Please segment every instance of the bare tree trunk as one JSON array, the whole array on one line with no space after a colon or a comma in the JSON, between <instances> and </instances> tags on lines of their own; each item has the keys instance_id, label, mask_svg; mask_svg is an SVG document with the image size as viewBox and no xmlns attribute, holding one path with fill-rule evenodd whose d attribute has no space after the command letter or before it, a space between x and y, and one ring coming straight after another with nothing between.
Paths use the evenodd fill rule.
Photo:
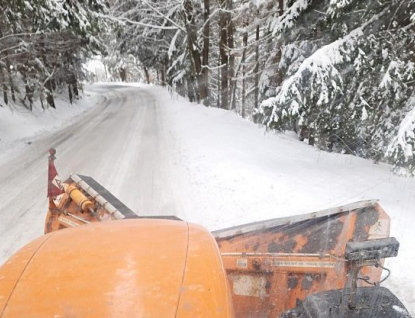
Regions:
<instances>
[{"instance_id":1,"label":"bare tree trunk","mask_svg":"<svg viewBox=\"0 0 415 318\"><path fill-rule=\"evenodd\" d=\"M276 88L277 87L281 85L283 80L283 75L281 70L278 66L277 69L275 83ZM279 43L279 45L275 60L275 64L279 65L280 61L281 61L282 55L281 45ZM278 0L279 10L279 16L282 16L284 12L284 0Z\"/></svg>"},{"instance_id":2,"label":"bare tree trunk","mask_svg":"<svg viewBox=\"0 0 415 318\"><path fill-rule=\"evenodd\" d=\"M278 0L278 10L279 16L282 16L284 12L284 0Z\"/></svg>"},{"instance_id":3,"label":"bare tree trunk","mask_svg":"<svg viewBox=\"0 0 415 318\"><path fill-rule=\"evenodd\" d=\"M3 99L5 104L8 105L8 87L6 83L6 77L3 70L0 67L0 72L2 85L3 95Z\"/></svg>"},{"instance_id":4,"label":"bare tree trunk","mask_svg":"<svg viewBox=\"0 0 415 318\"><path fill-rule=\"evenodd\" d=\"M257 25L256 30L256 52L255 56L256 62L254 70L255 80L255 91L254 89L255 95L255 103L254 101L255 108L258 108L259 104L259 39L260 29L259 25Z\"/></svg>"},{"instance_id":5,"label":"bare tree trunk","mask_svg":"<svg viewBox=\"0 0 415 318\"><path fill-rule=\"evenodd\" d=\"M241 114L244 119L246 116L246 89L246 77L245 79L246 73L246 52L248 41L248 33L244 31L242 42L243 42L243 46L242 61L241 60L242 66L242 99Z\"/></svg>"},{"instance_id":6,"label":"bare tree trunk","mask_svg":"<svg viewBox=\"0 0 415 318\"><path fill-rule=\"evenodd\" d=\"M3 82L3 87L2 85L3 95L3 99L5 104L8 105L8 96L7 91L8 89L6 84L4 80ZM4 78L4 74L2 74L3 76L3 80Z\"/></svg>"},{"instance_id":7,"label":"bare tree trunk","mask_svg":"<svg viewBox=\"0 0 415 318\"><path fill-rule=\"evenodd\" d=\"M120 68L119 73L120 77L122 82L126 82L127 80L127 70L124 68Z\"/></svg>"},{"instance_id":8,"label":"bare tree trunk","mask_svg":"<svg viewBox=\"0 0 415 318\"><path fill-rule=\"evenodd\" d=\"M231 102L230 105L230 109L235 109L235 100L234 95L236 90L235 71L235 58L233 50L234 48L234 41L235 27L230 13L228 13L228 37L229 59L229 68L228 72L229 80L229 87L230 87L229 91L231 92L230 97ZM228 3L227 7L230 12L233 8L233 0L228 0L227 3Z\"/></svg>"},{"instance_id":9,"label":"bare tree trunk","mask_svg":"<svg viewBox=\"0 0 415 318\"><path fill-rule=\"evenodd\" d=\"M144 69L144 71L146 79L147 84L150 84L150 80L149 71L146 67L142 68Z\"/></svg>"},{"instance_id":10,"label":"bare tree trunk","mask_svg":"<svg viewBox=\"0 0 415 318\"><path fill-rule=\"evenodd\" d=\"M221 107L221 98L220 100L221 93L220 76L221 75L220 68L221 63L220 59L218 59L218 63L217 65L218 69L217 76L217 94L216 103L216 107L219 108Z\"/></svg>"},{"instance_id":11,"label":"bare tree trunk","mask_svg":"<svg viewBox=\"0 0 415 318\"><path fill-rule=\"evenodd\" d=\"M29 101L29 106L25 106L31 111L32 111L33 105L33 91L31 87L29 86L29 82L27 78L26 68L22 68L20 71L21 75L22 74L24 85L25 83L25 94L24 101L27 97L28 103Z\"/></svg>"},{"instance_id":12,"label":"bare tree trunk","mask_svg":"<svg viewBox=\"0 0 415 318\"><path fill-rule=\"evenodd\" d=\"M193 102L197 100L196 96L196 91L194 87L195 83L195 80L193 76L191 76L187 79L187 83L188 97L191 102Z\"/></svg>"},{"instance_id":13,"label":"bare tree trunk","mask_svg":"<svg viewBox=\"0 0 415 318\"><path fill-rule=\"evenodd\" d=\"M11 71L10 62L7 51L5 53L6 60L6 64L8 76L9 83L11 95L13 102L16 102L14 86L13 79Z\"/></svg>"},{"instance_id":14,"label":"bare tree trunk","mask_svg":"<svg viewBox=\"0 0 415 318\"><path fill-rule=\"evenodd\" d=\"M219 47L220 51L221 75L221 79L220 83L221 89L221 106L224 110L229 108L228 97L228 69L229 65L228 62L227 45L228 41L227 34L228 24L227 26L228 21L227 12L221 12L219 21L220 33L220 40ZM226 10L226 2L230 0L223 0L221 7Z\"/></svg>"},{"instance_id":15,"label":"bare tree trunk","mask_svg":"<svg viewBox=\"0 0 415 318\"><path fill-rule=\"evenodd\" d=\"M104 65L105 76L105 80L108 80L108 73L106 64L104 61L103 65Z\"/></svg>"},{"instance_id":16,"label":"bare tree trunk","mask_svg":"<svg viewBox=\"0 0 415 318\"><path fill-rule=\"evenodd\" d=\"M163 86L164 88L165 84L164 68L164 63L161 67L160 71L156 71L160 74L160 82L161 86Z\"/></svg>"},{"instance_id":17,"label":"bare tree trunk","mask_svg":"<svg viewBox=\"0 0 415 318\"><path fill-rule=\"evenodd\" d=\"M49 106L53 108L56 108L53 95L53 88L51 79L49 75L45 74L46 79L45 77L44 87L46 90L46 100ZM40 53L43 63L44 68L48 70L48 63L46 55L46 51L45 47L46 37L42 36L40 40L41 41L40 46Z\"/></svg>"},{"instance_id":18,"label":"bare tree trunk","mask_svg":"<svg viewBox=\"0 0 415 318\"><path fill-rule=\"evenodd\" d=\"M8 88L6 82L6 77L3 70L0 65L0 72L2 85L3 95L3 99L5 104L8 105L8 93L7 95ZM3 36L2 29L1 30L2 26L0 23L0 37L2 37Z\"/></svg>"},{"instance_id":19,"label":"bare tree trunk","mask_svg":"<svg viewBox=\"0 0 415 318\"><path fill-rule=\"evenodd\" d=\"M189 53L191 61L193 68L193 76L195 80L196 78L197 87L195 91L195 96L197 101L203 100L208 96L205 96L206 91L203 80L202 69L201 55L197 47L197 31L193 9L193 5L191 0L184 0L185 16L185 23L187 35L187 41Z\"/></svg>"},{"instance_id":20,"label":"bare tree trunk","mask_svg":"<svg viewBox=\"0 0 415 318\"><path fill-rule=\"evenodd\" d=\"M163 87L167 85L166 76L166 72L168 67L169 59L168 55L165 55L165 57L163 61L162 70L162 85Z\"/></svg>"},{"instance_id":21,"label":"bare tree trunk","mask_svg":"<svg viewBox=\"0 0 415 318\"><path fill-rule=\"evenodd\" d=\"M74 95L76 96L74 97L79 97L79 92L77 80L78 80L78 78L74 73L74 81L72 86Z\"/></svg>"},{"instance_id":22,"label":"bare tree trunk","mask_svg":"<svg viewBox=\"0 0 415 318\"><path fill-rule=\"evenodd\" d=\"M56 107L54 100L53 93L53 88L52 83L50 79L47 79L44 86L45 86L46 90L46 100L49 106L53 108L57 108Z\"/></svg>"},{"instance_id":23,"label":"bare tree trunk","mask_svg":"<svg viewBox=\"0 0 415 318\"><path fill-rule=\"evenodd\" d=\"M210 35L210 24L209 20L210 16L210 0L204 0L204 18L203 37L203 41L202 62L203 66L202 71L203 82L203 86L201 89L201 98L205 106L209 106L210 102L209 97L209 67L208 69L209 61L209 57Z\"/></svg>"},{"instance_id":24,"label":"bare tree trunk","mask_svg":"<svg viewBox=\"0 0 415 318\"><path fill-rule=\"evenodd\" d=\"M184 83L181 81L177 83L177 88L179 95L184 96L186 96L186 87L185 83Z\"/></svg>"},{"instance_id":25,"label":"bare tree trunk","mask_svg":"<svg viewBox=\"0 0 415 318\"><path fill-rule=\"evenodd\" d=\"M74 103L73 102L73 96L71 86L72 85L68 85L68 92L70 104Z\"/></svg>"},{"instance_id":26,"label":"bare tree trunk","mask_svg":"<svg viewBox=\"0 0 415 318\"><path fill-rule=\"evenodd\" d=\"M305 141L303 140L308 139L308 144L314 146L315 142L314 131L314 129L309 127L308 125L302 125L301 127L299 139L301 140L299 141Z\"/></svg>"}]
</instances>

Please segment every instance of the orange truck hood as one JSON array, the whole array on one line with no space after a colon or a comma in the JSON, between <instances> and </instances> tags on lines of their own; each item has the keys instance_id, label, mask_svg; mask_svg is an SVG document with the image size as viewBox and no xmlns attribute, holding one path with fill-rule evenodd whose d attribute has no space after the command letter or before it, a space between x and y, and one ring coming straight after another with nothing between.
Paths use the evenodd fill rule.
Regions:
<instances>
[{"instance_id":1,"label":"orange truck hood","mask_svg":"<svg viewBox=\"0 0 415 318\"><path fill-rule=\"evenodd\" d=\"M216 242L208 231L199 226L179 221L140 219L97 223L59 231L44 236L25 246L0 268L0 317L153 317L233 317L232 302L225 273Z\"/></svg>"}]
</instances>

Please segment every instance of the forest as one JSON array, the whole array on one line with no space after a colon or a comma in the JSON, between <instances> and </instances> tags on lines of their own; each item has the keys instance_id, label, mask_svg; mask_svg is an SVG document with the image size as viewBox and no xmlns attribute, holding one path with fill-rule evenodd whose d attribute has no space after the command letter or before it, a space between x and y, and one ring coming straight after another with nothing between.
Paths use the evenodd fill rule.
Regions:
<instances>
[{"instance_id":1,"label":"forest","mask_svg":"<svg viewBox=\"0 0 415 318\"><path fill-rule=\"evenodd\" d=\"M381 162L391 163L397 174L415 174L415 1L411 0L186 0L0 0L0 88L2 92L0 107L25 107L30 110L36 101L44 108L55 107L54 96L65 91L71 101L79 97L82 83L91 79L84 66L88 59L100 55L113 81L140 81L166 86L192 101L211 107L217 107L232 111L273 131L295 131L300 140L323 150L349 154Z\"/></svg>"}]
</instances>

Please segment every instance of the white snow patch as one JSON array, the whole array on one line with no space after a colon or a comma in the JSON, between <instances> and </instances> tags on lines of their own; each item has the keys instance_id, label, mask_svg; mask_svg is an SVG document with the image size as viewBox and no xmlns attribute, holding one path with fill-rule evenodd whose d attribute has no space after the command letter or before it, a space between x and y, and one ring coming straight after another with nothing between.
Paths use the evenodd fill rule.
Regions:
<instances>
[{"instance_id":1,"label":"white snow patch","mask_svg":"<svg viewBox=\"0 0 415 318\"><path fill-rule=\"evenodd\" d=\"M97 82L104 81L108 80L108 76L107 74L106 67L103 62L101 57L100 56L96 56L88 61L85 65L85 68L91 73L95 75L94 81Z\"/></svg>"},{"instance_id":2,"label":"white snow patch","mask_svg":"<svg viewBox=\"0 0 415 318\"><path fill-rule=\"evenodd\" d=\"M65 94L55 97L56 109L50 108L43 110L39 103L35 103L31 112L23 106L19 105L6 106L0 107L0 157L4 156L12 149L20 148L31 144L34 139L45 133L49 133L55 130L60 129L72 123L75 118L95 105L98 97L86 89L80 100L75 100L71 105Z\"/></svg>"},{"instance_id":3,"label":"white snow patch","mask_svg":"<svg viewBox=\"0 0 415 318\"><path fill-rule=\"evenodd\" d=\"M289 7L282 15L274 20L271 26L271 28L273 31L273 35L274 35L288 29L292 28L294 25L295 20L300 16L301 12L305 10L309 5L309 1L307 0L298 0Z\"/></svg>"},{"instance_id":4,"label":"white snow patch","mask_svg":"<svg viewBox=\"0 0 415 318\"><path fill-rule=\"evenodd\" d=\"M401 123L400 123L398 132L395 138L393 138L387 149L387 155L392 156L397 148L400 146L406 158L411 158L414 154L414 150L411 143L408 143L408 139L411 140L415 138L415 102L415 98L410 98L407 103L407 106L412 106L414 108L407 113Z\"/></svg>"},{"instance_id":5,"label":"white snow patch","mask_svg":"<svg viewBox=\"0 0 415 318\"><path fill-rule=\"evenodd\" d=\"M172 55L176 50L176 40L181 31L182 30L178 29L175 34L172 40L171 41L168 52L168 56L170 60L172 56Z\"/></svg>"}]
</instances>

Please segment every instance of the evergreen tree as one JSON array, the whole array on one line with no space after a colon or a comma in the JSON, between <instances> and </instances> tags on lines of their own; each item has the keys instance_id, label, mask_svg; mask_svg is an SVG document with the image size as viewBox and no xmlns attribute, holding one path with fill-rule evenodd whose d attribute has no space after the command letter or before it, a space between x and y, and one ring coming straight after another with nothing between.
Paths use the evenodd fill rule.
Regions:
<instances>
[{"instance_id":1,"label":"evergreen tree","mask_svg":"<svg viewBox=\"0 0 415 318\"><path fill-rule=\"evenodd\" d=\"M71 100L78 95L78 83L82 74L82 63L90 52L94 52L98 49L100 41L98 37L100 32L105 26L99 18L99 14L106 11L106 3L102 0L67 0L63 1L41 0L28 1L18 0L14 1L0 1L0 76L1 85L3 92L3 100L7 105L9 92L16 103L17 98L31 110L34 98L38 97L45 108L44 99L50 107L55 107L53 92L57 87L68 86L68 93Z\"/></svg>"},{"instance_id":2,"label":"evergreen tree","mask_svg":"<svg viewBox=\"0 0 415 318\"><path fill-rule=\"evenodd\" d=\"M413 94L414 31L412 18L415 7L413 1L387 1L367 2L351 1L328 1L317 3L303 2L303 18L307 18L307 25L314 33L312 45L307 40L299 41L303 36L301 15L293 15L294 19L289 19L290 23L279 23L275 33L281 36L286 44L280 64L282 68L287 66L285 79L278 89L276 96L263 102L260 114L267 127L283 130L294 129L299 132L300 138L315 142L322 149L349 153L377 160L387 159L401 166L403 150L397 147L396 135L402 119L410 109L408 102ZM314 5L318 5L318 12L325 12L325 16L319 18L310 10ZM286 30L293 27L297 44L292 44L291 34L287 35ZM400 157L401 162L396 161Z\"/></svg>"}]
</instances>

